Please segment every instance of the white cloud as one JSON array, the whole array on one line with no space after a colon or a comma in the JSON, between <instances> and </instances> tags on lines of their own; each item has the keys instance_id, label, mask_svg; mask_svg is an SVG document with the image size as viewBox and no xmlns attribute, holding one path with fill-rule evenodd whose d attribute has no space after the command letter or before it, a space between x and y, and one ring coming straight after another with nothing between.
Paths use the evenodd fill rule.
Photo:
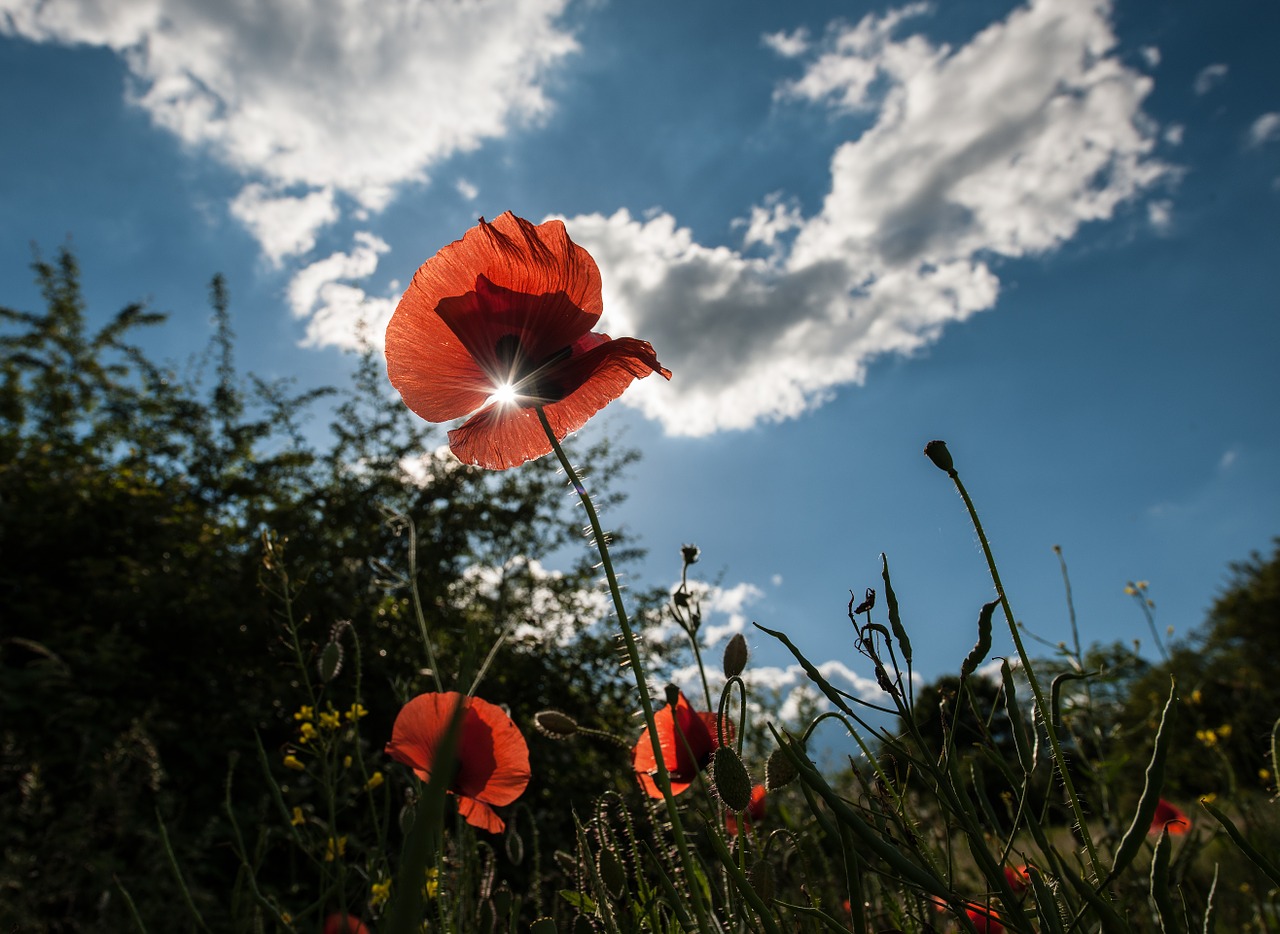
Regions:
<instances>
[{"instance_id":1,"label":"white cloud","mask_svg":"<svg viewBox=\"0 0 1280 934\"><path fill-rule=\"evenodd\" d=\"M706 649L714 648L722 641L746 629L747 621L746 608L763 597L764 593L758 586L744 581L728 588L696 580L688 580L687 591L702 615L702 625L698 632L700 644ZM660 625L647 630L646 638L653 644L660 645L683 637L683 631L674 620L667 616Z\"/></svg>"},{"instance_id":2,"label":"white cloud","mask_svg":"<svg viewBox=\"0 0 1280 934\"><path fill-rule=\"evenodd\" d=\"M1152 46L1145 46L1140 49L1140 53L1148 67L1153 68L1158 67L1162 59L1161 53L1158 47Z\"/></svg>"},{"instance_id":3,"label":"white cloud","mask_svg":"<svg viewBox=\"0 0 1280 934\"><path fill-rule=\"evenodd\" d=\"M1172 202L1168 200L1161 200L1148 203L1147 208L1148 220L1154 230L1160 233L1165 233L1169 231L1172 225Z\"/></svg>"},{"instance_id":4,"label":"white cloud","mask_svg":"<svg viewBox=\"0 0 1280 934\"><path fill-rule=\"evenodd\" d=\"M1185 126L1181 124L1170 124L1164 130L1162 134L1163 140L1170 145L1175 146L1181 145L1185 136Z\"/></svg>"},{"instance_id":5,"label":"white cloud","mask_svg":"<svg viewBox=\"0 0 1280 934\"><path fill-rule=\"evenodd\" d=\"M293 277L288 288L288 302L295 317L308 319L306 344L313 346L336 346L354 350L362 346L362 333L375 343L379 342L399 297L370 297L358 283L370 277L377 268L379 255L389 250L388 244L370 232L362 231L354 235L355 245L349 253L336 252L301 269Z\"/></svg>"},{"instance_id":6,"label":"white cloud","mask_svg":"<svg viewBox=\"0 0 1280 934\"><path fill-rule=\"evenodd\" d=\"M265 256L274 265L279 266L284 258L308 252L315 246L316 233L323 227L336 221L339 216L332 189L326 188L300 195L277 194L261 183L252 183L244 187L230 205L230 211L258 240Z\"/></svg>"},{"instance_id":7,"label":"white cloud","mask_svg":"<svg viewBox=\"0 0 1280 934\"><path fill-rule=\"evenodd\" d=\"M479 194L479 190L477 186L464 178L459 178L455 183L455 190L466 200L471 201L476 199Z\"/></svg>"},{"instance_id":8,"label":"white cloud","mask_svg":"<svg viewBox=\"0 0 1280 934\"><path fill-rule=\"evenodd\" d=\"M946 325L994 306L1000 286L991 258L1043 254L1074 236L1082 224L1108 218L1171 171L1152 156L1159 130L1140 109L1153 83L1118 60L1106 3L1037 0L991 25L958 50L932 44L920 34L897 38L904 25L927 12L920 4L830 29L801 75L779 88L780 99L809 101L872 115L871 127L838 147L831 160L831 188L820 210L808 219L774 195L753 210L744 244L777 244L782 233L795 238L788 248L761 259L724 246L704 246L669 213L657 211L642 222L625 210L568 219L571 235L591 251L603 269L607 330L649 339L674 376L670 384L639 381L623 398L676 435L699 435L797 416L824 403L838 387L863 380L868 362L885 353L913 354L937 339Z\"/></svg>"},{"instance_id":9,"label":"white cloud","mask_svg":"<svg viewBox=\"0 0 1280 934\"><path fill-rule=\"evenodd\" d=\"M1193 84L1194 92L1199 96L1204 96L1226 79L1229 69L1226 64L1218 63L1204 67L1197 75Z\"/></svg>"},{"instance_id":10,"label":"white cloud","mask_svg":"<svg viewBox=\"0 0 1280 934\"><path fill-rule=\"evenodd\" d=\"M518 3L424 3L411 0L330 0L318 6L301 0L213 3L197 0L0 0L0 32L32 40L104 46L122 55L132 77L131 99L156 123L189 145L202 147L251 181L268 183L272 192L294 187L349 195L366 210L381 210L400 184L426 180L428 168L442 159L505 134L513 123L539 118L550 106L541 84L551 67L577 48L574 38L556 23L568 0L524 0ZM277 258L302 249L328 211L313 197L284 199L255 190L238 198L235 213L260 237L268 255ZM296 220L283 217L291 206L302 215Z\"/></svg>"},{"instance_id":11,"label":"white cloud","mask_svg":"<svg viewBox=\"0 0 1280 934\"><path fill-rule=\"evenodd\" d=\"M781 31L762 35L762 43L779 55L785 58L793 58L802 55L808 51L810 45L808 31L803 26L791 32Z\"/></svg>"},{"instance_id":12,"label":"white cloud","mask_svg":"<svg viewBox=\"0 0 1280 934\"><path fill-rule=\"evenodd\" d=\"M1252 124L1248 133L1248 146L1257 147L1280 139L1280 112L1270 112L1260 115Z\"/></svg>"}]
</instances>

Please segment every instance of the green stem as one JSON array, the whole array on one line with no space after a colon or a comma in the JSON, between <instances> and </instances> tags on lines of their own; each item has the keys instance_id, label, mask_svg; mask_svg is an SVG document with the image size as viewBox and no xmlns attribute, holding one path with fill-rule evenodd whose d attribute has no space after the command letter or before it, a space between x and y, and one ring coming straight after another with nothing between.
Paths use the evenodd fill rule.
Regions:
<instances>
[{"instance_id":1,"label":"green stem","mask_svg":"<svg viewBox=\"0 0 1280 934\"><path fill-rule=\"evenodd\" d=\"M1039 708L1062 783L1090 859L1095 876L1100 879L1105 876L1076 791L1070 775L1049 707L1021 638L987 538L975 507L956 471L953 467L947 471L963 500L981 544L988 568L1020 659Z\"/></svg>"},{"instance_id":2,"label":"green stem","mask_svg":"<svg viewBox=\"0 0 1280 934\"><path fill-rule=\"evenodd\" d=\"M566 456L541 406L534 406L535 410L555 454L585 509L602 563L623 636L630 666L639 691L644 717L654 754L657 769L656 782L662 794L683 868L690 882L689 888L700 928L706 930L705 911L679 813L670 784L670 776L665 764L653 706L636 638L628 619L620 589L608 550L605 535L596 510L578 474Z\"/></svg>"}]
</instances>

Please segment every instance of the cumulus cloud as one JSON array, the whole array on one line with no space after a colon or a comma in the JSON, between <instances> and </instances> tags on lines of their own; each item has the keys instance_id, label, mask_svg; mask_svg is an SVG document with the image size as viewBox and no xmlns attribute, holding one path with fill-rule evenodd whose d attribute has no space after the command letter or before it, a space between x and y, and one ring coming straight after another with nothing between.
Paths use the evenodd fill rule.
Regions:
<instances>
[{"instance_id":1,"label":"cumulus cloud","mask_svg":"<svg viewBox=\"0 0 1280 934\"><path fill-rule=\"evenodd\" d=\"M781 31L762 35L762 43L777 54L785 58L793 58L802 55L808 51L810 45L808 29L801 27L791 32Z\"/></svg>"},{"instance_id":2,"label":"cumulus cloud","mask_svg":"<svg viewBox=\"0 0 1280 934\"><path fill-rule=\"evenodd\" d=\"M551 67L577 48L574 38L557 24L568 0L523 0L519 3L419 2L415 0L331 0L320 6L298 0L264 3L187 0L0 0L0 32L32 40L104 46L122 55L132 77L131 98L151 119L189 145L201 147L263 188L249 187L237 200L233 211L262 241L267 256L276 259L310 247L316 226L332 220L334 191L346 194L365 210L381 210L402 183L427 180L428 168L442 159L505 134L513 122L539 118L550 106L541 84ZM291 187L307 192L299 198L276 194Z\"/></svg>"},{"instance_id":3,"label":"cumulus cloud","mask_svg":"<svg viewBox=\"0 0 1280 934\"><path fill-rule=\"evenodd\" d=\"M1070 239L1084 223L1108 218L1171 171L1153 156L1159 130L1141 109L1153 82L1120 61L1105 2L1034 0L955 49L905 31L928 12L922 3L832 27L810 52L803 73L778 88L779 99L871 115L870 128L839 146L830 162L830 189L820 210L808 217L776 195L752 210L741 249L703 245L667 211L636 219L626 210L568 218L571 235L593 252L603 270L609 330L648 338L675 375L669 386L640 382L623 398L674 434L695 436L798 416L826 402L838 387L862 381L869 362L882 354L913 354L937 339L946 325L993 306L1001 288L992 258L1042 254ZM746 249L761 243L775 248L763 258Z\"/></svg>"},{"instance_id":4,"label":"cumulus cloud","mask_svg":"<svg viewBox=\"0 0 1280 934\"><path fill-rule=\"evenodd\" d=\"M362 333L379 342L399 297L367 295L361 283L376 271L379 255L390 249L387 243L370 232L362 231L355 234L353 248L348 252L336 252L299 270L293 277L288 289L287 299L294 316L308 320L306 342L313 346L335 346L358 350Z\"/></svg>"}]
</instances>

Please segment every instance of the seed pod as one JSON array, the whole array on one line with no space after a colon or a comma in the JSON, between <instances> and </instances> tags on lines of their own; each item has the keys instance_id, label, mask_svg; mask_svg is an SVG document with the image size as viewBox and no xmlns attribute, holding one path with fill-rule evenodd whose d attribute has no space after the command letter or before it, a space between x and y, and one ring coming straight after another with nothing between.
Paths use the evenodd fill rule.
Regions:
<instances>
[{"instance_id":1,"label":"seed pod","mask_svg":"<svg viewBox=\"0 0 1280 934\"><path fill-rule=\"evenodd\" d=\"M610 846L601 850L598 863L601 878L609 894L615 899L620 899L626 890L627 881L625 868L619 856Z\"/></svg>"},{"instance_id":2,"label":"seed pod","mask_svg":"<svg viewBox=\"0 0 1280 934\"><path fill-rule=\"evenodd\" d=\"M341 643L335 640L327 643L322 650L318 665L318 672L322 681L328 682L334 679L341 671L344 655Z\"/></svg>"},{"instance_id":3,"label":"seed pod","mask_svg":"<svg viewBox=\"0 0 1280 934\"><path fill-rule=\"evenodd\" d=\"M748 879L752 887L763 902L767 905L773 901L776 891L775 873L772 865L767 860L759 859L751 867L748 874Z\"/></svg>"},{"instance_id":4,"label":"seed pod","mask_svg":"<svg viewBox=\"0 0 1280 934\"><path fill-rule=\"evenodd\" d=\"M750 803L752 783L749 774L734 749L729 746L718 746L715 751L712 764L712 772L716 793L724 804L735 812L745 811Z\"/></svg>"},{"instance_id":5,"label":"seed pod","mask_svg":"<svg viewBox=\"0 0 1280 934\"><path fill-rule=\"evenodd\" d=\"M731 678L738 676L745 668L749 654L748 648L745 638L741 633L737 633L731 639L725 649L723 659L723 665L725 676Z\"/></svg>"}]
</instances>

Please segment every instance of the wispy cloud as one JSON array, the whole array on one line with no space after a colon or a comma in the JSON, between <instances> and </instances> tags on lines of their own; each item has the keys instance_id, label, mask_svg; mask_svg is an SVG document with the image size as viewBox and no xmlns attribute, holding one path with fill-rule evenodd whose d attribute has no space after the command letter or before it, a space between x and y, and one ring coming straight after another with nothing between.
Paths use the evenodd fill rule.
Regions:
<instances>
[{"instance_id":1,"label":"wispy cloud","mask_svg":"<svg viewBox=\"0 0 1280 934\"><path fill-rule=\"evenodd\" d=\"M1201 96L1206 95L1225 80L1229 70L1228 64L1216 63L1205 67L1198 73L1193 83L1193 89L1196 95Z\"/></svg>"},{"instance_id":2,"label":"wispy cloud","mask_svg":"<svg viewBox=\"0 0 1280 934\"><path fill-rule=\"evenodd\" d=\"M612 329L649 338L676 376L659 390L640 382L623 398L676 435L700 435L794 417L823 404L840 386L861 382L869 362L884 353L914 354L937 339L945 326L993 306L1001 287L991 259L1046 253L1074 236L1083 223L1105 219L1156 184L1170 169L1153 156L1159 129L1141 110L1153 82L1118 59L1107 6L1064 0L1034 0L955 50L904 30L928 12L918 4L849 24L835 24L812 49L804 72L778 89L779 100L871 114L871 128L842 144L832 156L830 190L819 213L802 218L778 195L753 210L744 242L772 243L776 252L767 259L724 246L704 246L667 211L639 220L626 211L569 218L570 233L591 250L602 266Z\"/></svg>"},{"instance_id":3,"label":"wispy cloud","mask_svg":"<svg viewBox=\"0 0 1280 934\"><path fill-rule=\"evenodd\" d=\"M1280 112L1269 112L1261 115L1251 124L1247 137L1247 145L1252 148L1280 140Z\"/></svg>"}]
</instances>

